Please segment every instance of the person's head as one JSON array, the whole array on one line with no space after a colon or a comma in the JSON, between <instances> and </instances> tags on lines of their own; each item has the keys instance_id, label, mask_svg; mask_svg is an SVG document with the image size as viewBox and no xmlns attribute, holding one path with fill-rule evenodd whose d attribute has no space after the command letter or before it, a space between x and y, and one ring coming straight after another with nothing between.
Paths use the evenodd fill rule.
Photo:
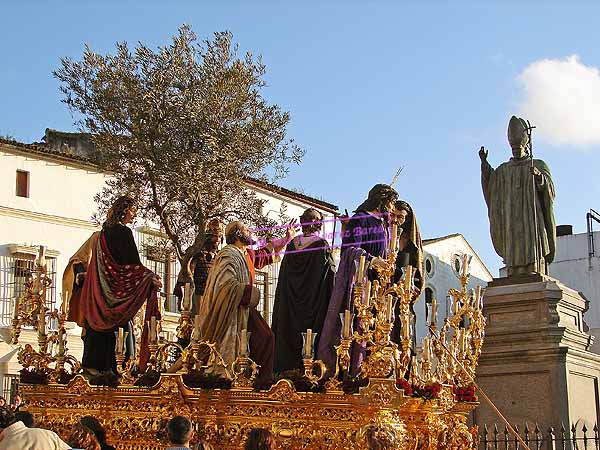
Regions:
<instances>
[{"instance_id":1,"label":"person's head","mask_svg":"<svg viewBox=\"0 0 600 450\"><path fill-rule=\"evenodd\" d=\"M206 233L209 234L219 237L219 239L223 237L224 233L224 225L220 218L214 218L209 221L206 228Z\"/></svg>"},{"instance_id":2,"label":"person's head","mask_svg":"<svg viewBox=\"0 0 600 450\"><path fill-rule=\"evenodd\" d=\"M0 407L2 407L6 406L7 403L5 398L1 396L0 397Z\"/></svg>"},{"instance_id":3,"label":"person's head","mask_svg":"<svg viewBox=\"0 0 600 450\"><path fill-rule=\"evenodd\" d=\"M245 445L244 450L275 450L275 440L272 434L269 430L261 428L255 428L251 430Z\"/></svg>"},{"instance_id":4,"label":"person's head","mask_svg":"<svg viewBox=\"0 0 600 450\"><path fill-rule=\"evenodd\" d=\"M21 396L18 394L17 393L14 397L14 401L13 403L15 407L19 407L21 405L22 401Z\"/></svg>"},{"instance_id":5,"label":"person's head","mask_svg":"<svg viewBox=\"0 0 600 450\"><path fill-rule=\"evenodd\" d=\"M395 443L395 436L393 432L389 429L379 426L374 425L368 427L366 431L366 437L368 448L370 450L391 450L396 448Z\"/></svg>"},{"instance_id":6,"label":"person's head","mask_svg":"<svg viewBox=\"0 0 600 450\"><path fill-rule=\"evenodd\" d=\"M116 199L108 211L106 220L103 225L103 228L108 228L116 225L120 223L123 224L128 224L134 221L137 211L137 203L135 199L127 194Z\"/></svg>"},{"instance_id":7,"label":"person's head","mask_svg":"<svg viewBox=\"0 0 600 450\"><path fill-rule=\"evenodd\" d=\"M192 436L192 425L189 419L183 416L176 416L171 418L167 424L167 428L168 438L171 444L182 445L188 445L190 440Z\"/></svg>"},{"instance_id":8,"label":"person's head","mask_svg":"<svg viewBox=\"0 0 600 450\"><path fill-rule=\"evenodd\" d=\"M15 414L13 410L8 407L4 405L5 406L0 406L0 431L8 427L16 422Z\"/></svg>"},{"instance_id":9,"label":"person's head","mask_svg":"<svg viewBox=\"0 0 600 450\"><path fill-rule=\"evenodd\" d=\"M320 211L319 211L314 208L307 208L300 217L300 223L302 227L303 234L306 236L313 234L321 230L323 221L323 216Z\"/></svg>"},{"instance_id":10,"label":"person's head","mask_svg":"<svg viewBox=\"0 0 600 450\"><path fill-rule=\"evenodd\" d=\"M79 449L90 450L101 450L101 446L92 430L91 430L80 423L74 424L74 426L67 440L67 444L73 448Z\"/></svg>"},{"instance_id":11,"label":"person's head","mask_svg":"<svg viewBox=\"0 0 600 450\"><path fill-rule=\"evenodd\" d=\"M15 412L15 418L17 421L21 421L26 427L31 428L35 427L35 421L33 415L28 411L20 410Z\"/></svg>"},{"instance_id":12,"label":"person's head","mask_svg":"<svg viewBox=\"0 0 600 450\"><path fill-rule=\"evenodd\" d=\"M106 431L98 419L92 416L86 416L80 419L80 423L92 431L101 445L106 444Z\"/></svg>"},{"instance_id":13,"label":"person's head","mask_svg":"<svg viewBox=\"0 0 600 450\"><path fill-rule=\"evenodd\" d=\"M368 198L358 207L356 211L363 211L385 213L389 212L392 210L394 202L398 199L398 192L390 186L386 184L377 184L369 191Z\"/></svg>"},{"instance_id":14,"label":"person's head","mask_svg":"<svg viewBox=\"0 0 600 450\"><path fill-rule=\"evenodd\" d=\"M229 223L225 229L225 238L227 244L233 244L239 246L244 246L253 245L255 242L249 229L246 225L239 221L234 221Z\"/></svg>"},{"instance_id":15,"label":"person's head","mask_svg":"<svg viewBox=\"0 0 600 450\"><path fill-rule=\"evenodd\" d=\"M513 157L519 159L525 157L527 154L527 144L529 143L528 126L526 122L521 118L517 118L516 116L512 116L509 122L508 131L508 140L512 150Z\"/></svg>"},{"instance_id":16,"label":"person's head","mask_svg":"<svg viewBox=\"0 0 600 450\"><path fill-rule=\"evenodd\" d=\"M408 225L410 224L412 212L412 209L408 203L401 200L397 200L394 204L394 207L391 212L391 221L399 226Z\"/></svg>"}]
</instances>

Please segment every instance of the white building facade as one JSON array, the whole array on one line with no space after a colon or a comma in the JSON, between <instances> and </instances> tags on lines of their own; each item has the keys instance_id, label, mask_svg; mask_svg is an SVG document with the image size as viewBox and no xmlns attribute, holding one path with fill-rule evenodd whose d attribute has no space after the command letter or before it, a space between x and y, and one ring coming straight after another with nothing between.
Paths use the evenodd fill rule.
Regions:
<instances>
[{"instance_id":1,"label":"white building facade","mask_svg":"<svg viewBox=\"0 0 600 450\"><path fill-rule=\"evenodd\" d=\"M584 317L585 322L589 327L589 333L595 336L595 342L590 350L600 354L600 232L572 234L572 227L568 226L558 227L556 253L554 260L549 266L549 275L571 288L583 294L589 303L589 308Z\"/></svg>"}]
</instances>

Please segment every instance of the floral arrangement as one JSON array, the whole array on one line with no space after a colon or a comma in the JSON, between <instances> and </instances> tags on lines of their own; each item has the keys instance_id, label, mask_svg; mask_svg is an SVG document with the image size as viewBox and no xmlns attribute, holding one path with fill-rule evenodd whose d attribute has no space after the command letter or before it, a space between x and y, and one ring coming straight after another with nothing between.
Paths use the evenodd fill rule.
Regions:
<instances>
[{"instance_id":1,"label":"floral arrangement","mask_svg":"<svg viewBox=\"0 0 600 450\"><path fill-rule=\"evenodd\" d=\"M185 385L191 388L208 389L222 389L226 390L231 389L231 380L215 374L208 374L203 371L197 370L193 370L188 373L183 375L182 378Z\"/></svg>"},{"instance_id":2,"label":"floral arrangement","mask_svg":"<svg viewBox=\"0 0 600 450\"><path fill-rule=\"evenodd\" d=\"M457 402L475 402L478 400L476 394L476 389L474 385L469 385L471 386L466 386L462 387L456 386L453 387L453 393Z\"/></svg>"},{"instance_id":3,"label":"floral arrangement","mask_svg":"<svg viewBox=\"0 0 600 450\"><path fill-rule=\"evenodd\" d=\"M396 385L398 388L403 390L406 396L419 397L428 400L436 399L441 391L442 387L441 383L434 383L421 386L414 385L404 378L401 377L396 379Z\"/></svg>"},{"instance_id":4,"label":"floral arrangement","mask_svg":"<svg viewBox=\"0 0 600 450\"><path fill-rule=\"evenodd\" d=\"M46 372L38 370L34 368L29 369L24 367L20 372L20 382L24 384L48 384L48 376Z\"/></svg>"}]
</instances>

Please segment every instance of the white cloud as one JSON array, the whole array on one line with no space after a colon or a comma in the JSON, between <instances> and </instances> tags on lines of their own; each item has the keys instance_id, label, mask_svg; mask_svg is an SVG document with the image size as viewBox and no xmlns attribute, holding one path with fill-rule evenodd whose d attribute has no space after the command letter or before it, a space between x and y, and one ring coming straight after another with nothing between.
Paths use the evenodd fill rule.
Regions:
<instances>
[{"instance_id":1,"label":"white cloud","mask_svg":"<svg viewBox=\"0 0 600 450\"><path fill-rule=\"evenodd\" d=\"M528 120L537 127L533 136L557 145L570 145L576 147L588 147L600 144L600 72L597 67L584 65L576 54L563 59L545 59L533 62L520 73L517 80L523 89L523 96L518 108L520 116Z\"/></svg>"}]
</instances>

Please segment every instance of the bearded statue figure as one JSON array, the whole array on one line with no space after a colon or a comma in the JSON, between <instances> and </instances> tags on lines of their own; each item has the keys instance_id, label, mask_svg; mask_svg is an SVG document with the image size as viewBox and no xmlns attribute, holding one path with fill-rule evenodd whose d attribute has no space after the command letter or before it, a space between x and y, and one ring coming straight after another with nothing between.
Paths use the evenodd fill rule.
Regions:
<instances>
[{"instance_id":1,"label":"bearded statue figure","mask_svg":"<svg viewBox=\"0 0 600 450\"><path fill-rule=\"evenodd\" d=\"M534 273L548 274L547 266L554 260L556 241L556 237L553 205L555 194L553 182L548 167L544 161L532 158L531 151L528 151L530 140L528 124L522 119L512 116L508 128L508 140L512 150L513 158L494 169L487 161L488 152L482 146L480 151L482 183L483 192L488 209L491 236L496 253L502 257L509 277Z\"/></svg>"}]
</instances>

